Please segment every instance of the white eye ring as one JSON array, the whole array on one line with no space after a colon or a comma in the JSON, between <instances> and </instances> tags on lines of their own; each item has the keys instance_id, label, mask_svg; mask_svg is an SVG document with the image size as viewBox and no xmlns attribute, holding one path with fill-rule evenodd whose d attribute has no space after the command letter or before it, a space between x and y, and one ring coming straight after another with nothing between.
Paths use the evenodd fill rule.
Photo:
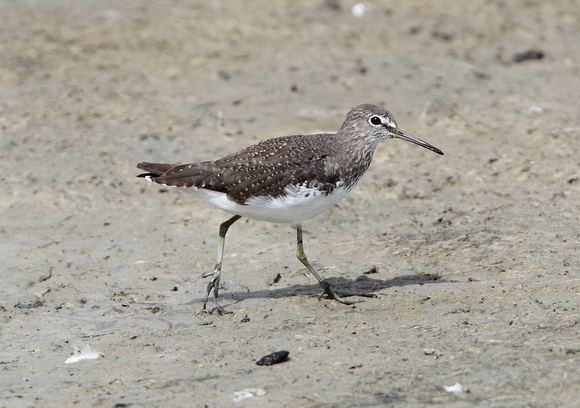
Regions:
<instances>
[{"instance_id":1,"label":"white eye ring","mask_svg":"<svg viewBox=\"0 0 580 408\"><path fill-rule=\"evenodd\" d=\"M382 121L380 117L378 116L373 116L369 119L369 123L370 123L374 126L378 126L382 124Z\"/></svg>"}]
</instances>

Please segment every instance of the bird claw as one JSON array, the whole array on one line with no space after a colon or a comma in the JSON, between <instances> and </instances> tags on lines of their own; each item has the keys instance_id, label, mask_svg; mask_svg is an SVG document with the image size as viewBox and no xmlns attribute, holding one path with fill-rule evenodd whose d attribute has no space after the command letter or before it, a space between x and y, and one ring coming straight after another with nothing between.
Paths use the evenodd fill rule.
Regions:
<instances>
[{"instance_id":1,"label":"bird claw","mask_svg":"<svg viewBox=\"0 0 580 408\"><path fill-rule=\"evenodd\" d=\"M341 298L344 297L358 296L363 297L375 298L378 297L374 294L367 293L347 292L341 292L340 295L332 288L328 282L324 280L320 283L323 288L323 292L318 297L319 300L325 295L332 299L336 300L340 303L347 305L352 305L356 303L364 302L362 300L356 301L347 301Z\"/></svg>"},{"instance_id":2,"label":"bird claw","mask_svg":"<svg viewBox=\"0 0 580 408\"><path fill-rule=\"evenodd\" d=\"M205 297L203 303L203 309L202 309L204 313L212 314L215 310L219 316L226 314L232 314L233 312L223 309L220 304L218 298L218 294L220 278L219 273L213 272L202 275L202 277L208 277L213 275L213 277L208 284ZM208 310L207 307L207 303L209 295L213 289L214 294L215 308Z\"/></svg>"},{"instance_id":3,"label":"bird claw","mask_svg":"<svg viewBox=\"0 0 580 408\"><path fill-rule=\"evenodd\" d=\"M204 305L203 312L208 314L213 315L214 311L220 316L222 316L226 314L232 314L235 312L224 310L219 304L216 307L210 310L206 309L206 308Z\"/></svg>"}]
</instances>

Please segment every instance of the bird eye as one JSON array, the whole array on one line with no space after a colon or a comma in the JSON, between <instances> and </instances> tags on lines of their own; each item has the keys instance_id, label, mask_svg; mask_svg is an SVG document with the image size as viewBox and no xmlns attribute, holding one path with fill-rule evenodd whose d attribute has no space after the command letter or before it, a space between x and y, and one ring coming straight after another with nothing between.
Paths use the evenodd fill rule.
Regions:
<instances>
[{"instance_id":1,"label":"bird eye","mask_svg":"<svg viewBox=\"0 0 580 408\"><path fill-rule=\"evenodd\" d=\"M379 116L374 116L370 118L370 122L371 124L377 126L375 125L380 125L382 122Z\"/></svg>"}]
</instances>

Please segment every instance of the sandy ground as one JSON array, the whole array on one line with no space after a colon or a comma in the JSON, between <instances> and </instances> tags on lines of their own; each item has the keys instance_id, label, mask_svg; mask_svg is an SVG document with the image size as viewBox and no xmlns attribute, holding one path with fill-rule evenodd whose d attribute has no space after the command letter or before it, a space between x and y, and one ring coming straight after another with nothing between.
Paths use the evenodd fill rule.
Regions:
<instances>
[{"instance_id":1,"label":"sandy ground","mask_svg":"<svg viewBox=\"0 0 580 408\"><path fill-rule=\"evenodd\" d=\"M452 1L429 5L416 1L374 2L375 9L361 17L352 16L352 0L244 2L224 1L1 1L0 23L0 407L204 407L425 407L574 407L580 400L580 114L580 15L577 1ZM213 267L218 227L228 216L181 192L165 190L136 178L138 161L186 162L213 159L269 137L338 129L348 109L364 102L384 104L394 112L400 127L443 149L445 157L401 141L385 141L378 147L372 167L346 200L305 226L305 249L314 265L340 289L365 289L379 296L352 307L317 298L319 288L295 257L294 227L248 220L234 224L228 237L222 283L223 306L234 313L223 317L200 313L207 280L198 277ZM289 361L273 366L256 366L257 359L276 350L289 350ZM95 352L97 359L65 363L78 347Z\"/></svg>"}]
</instances>

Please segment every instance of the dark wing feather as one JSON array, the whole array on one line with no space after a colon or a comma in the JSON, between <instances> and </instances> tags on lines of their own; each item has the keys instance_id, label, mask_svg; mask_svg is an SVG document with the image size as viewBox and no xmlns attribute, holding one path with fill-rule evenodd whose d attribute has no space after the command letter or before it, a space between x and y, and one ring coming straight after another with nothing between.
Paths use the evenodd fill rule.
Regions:
<instances>
[{"instance_id":1,"label":"dark wing feather","mask_svg":"<svg viewBox=\"0 0 580 408\"><path fill-rule=\"evenodd\" d=\"M329 193L335 186L338 179L337 166L329 165L332 160L332 143L328 143L327 138L335 136L329 133L309 136L290 136L272 139L249 147L241 151L212 162L204 162L179 165L140 163L137 167L150 172L141 176L151 175L155 182L169 186L202 188L225 193L234 201L243 205L249 197L268 195L276 197L282 195L289 184L311 184Z\"/></svg>"},{"instance_id":2,"label":"dark wing feather","mask_svg":"<svg viewBox=\"0 0 580 408\"><path fill-rule=\"evenodd\" d=\"M157 183L169 186L182 187L192 187L205 188L205 180L211 179L219 170L212 162L201 162L199 163L193 163L177 165L171 164L156 164L153 168L150 163L140 163L138 167L151 172L147 174L139 175L138 177L150 176L153 172L152 179ZM158 171L151 171L152 168Z\"/></svg>"},{"instance_id":3,"label":"dark wing feather","mask_svg":"<svg viewBox=\"0 0 580 408\"><path fill-rule=\"evenodd\" d=\"M174 164L164 163L155 163L143 162L137 164L137 168L147 171L149 173L143 173L138 175L137 177L145 177L149 176L154 178L163 174L170 169L175 166Z\"/></svg>"},{"instance_id":4,"label":"dark wing feather","mask_svg":"<svg viewBox=\"0 0 580 408\"><path fill-rule=\"evenodd\" d=\"M216 161L215 164L224 170L224 175L230 187L227 195L236 202L243 204L250 197L266 195L276 197L283 195L288 185L313 185L312 180L319 180L317 186L324 191L330 192L336 185L336 175L333 170L336 166L329 166L329 162L333 162L332 145L327 139L335 136L331 134L319 134L306 136L290 136L273 139L251 146L239 152ZM332 181L326 186L326 180Z\"/></svg>"}]
</instances>

